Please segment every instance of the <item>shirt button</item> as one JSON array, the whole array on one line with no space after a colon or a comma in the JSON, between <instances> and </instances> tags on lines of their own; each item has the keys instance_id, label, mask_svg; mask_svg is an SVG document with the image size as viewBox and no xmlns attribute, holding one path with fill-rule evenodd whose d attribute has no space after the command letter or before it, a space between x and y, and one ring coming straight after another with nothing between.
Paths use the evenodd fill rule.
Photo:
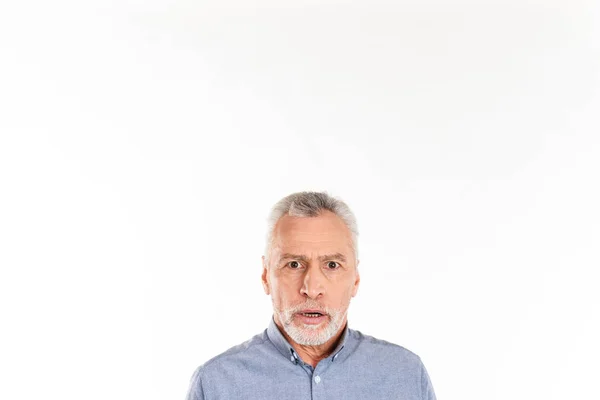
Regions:
<instances>
[{"instance_id":1,"label":"shirt button","mask_svg":"<svg viewBox=\"0 0 600 400\"><path fill-rule=\"evenodd\" d=\"M319 384L321 380L320 376L316 376L314 379L317 384Z\"/></svg>"}]
</instances>

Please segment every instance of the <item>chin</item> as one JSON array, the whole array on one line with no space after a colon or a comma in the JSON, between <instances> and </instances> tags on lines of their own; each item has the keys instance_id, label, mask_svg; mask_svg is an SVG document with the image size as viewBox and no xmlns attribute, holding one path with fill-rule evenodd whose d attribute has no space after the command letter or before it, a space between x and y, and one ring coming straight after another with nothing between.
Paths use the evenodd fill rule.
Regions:
<instances>
[{"instance_id":1,"label":"chin","mask_svg":"<svg viewBox=\"0 0 600 400\"><path fill-rule=\"evenodd\" d=\"M297 343L301 345L314 346L322 345L331 339L337 332L339 327L332 321L328 321L317 325L310 325L299 322L297 323L292 322L290 325L284 325L287 334Z\"/></svg>"}]
</instances>

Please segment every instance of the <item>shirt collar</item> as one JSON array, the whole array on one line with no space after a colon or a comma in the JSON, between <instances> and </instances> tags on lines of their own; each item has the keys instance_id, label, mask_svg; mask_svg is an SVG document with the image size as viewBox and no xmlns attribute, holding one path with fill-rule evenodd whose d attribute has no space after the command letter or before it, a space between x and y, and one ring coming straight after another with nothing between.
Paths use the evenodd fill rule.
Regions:
<instances>
[{"instance_id":1,"label":"shirt collar","mask_svg":"<svg viewBox=\"0 0 600 400\"><path fill-rule=\"evenodd\" d=\"M269 339L281 354L294 364L298 363L299 357L293 348L281 332L272 317L270 323L267 329L267 335ZM349 329L347 323L340 340L336 348L327 359L333 362L339 359L339 355L346 346L349 336Z\"/></svg>"}]
</instances>

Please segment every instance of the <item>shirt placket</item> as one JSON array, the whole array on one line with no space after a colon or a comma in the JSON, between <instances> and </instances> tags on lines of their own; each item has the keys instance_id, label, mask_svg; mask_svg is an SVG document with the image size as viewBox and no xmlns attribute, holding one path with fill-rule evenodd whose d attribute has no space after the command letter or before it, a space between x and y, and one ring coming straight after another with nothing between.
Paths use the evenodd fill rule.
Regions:
<instances>
[{"instance_id":1,"label":"shirt placket","mask_svg":"<svg viewBox=\"0 0 600 400\"><path fill-rule=\"evenodd\" d=\"M329 365L333 360L329 358L323 360L317 364L316 368L314 368L310 365L303 362L297 354L292 349L292 357L299 366L304 369L308 376L310 380L311 400L319 400L324 399L324 381L323 374Z\"/></svg>"}]
</instances>

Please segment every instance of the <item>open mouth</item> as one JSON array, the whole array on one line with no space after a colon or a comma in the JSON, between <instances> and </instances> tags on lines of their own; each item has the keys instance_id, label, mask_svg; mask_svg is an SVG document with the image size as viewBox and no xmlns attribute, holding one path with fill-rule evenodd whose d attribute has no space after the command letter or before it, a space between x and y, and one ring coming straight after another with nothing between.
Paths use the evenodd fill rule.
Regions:
<instances>
[{"instance_id":1,"label":"open mouth","mask_svg":"<svg viewBox=\"0 0 600 400\"><path fill-rule=\"evenodd\" d=\"M312 312L308 313L302 312L303 313L299 313L304 316L309 317L315 318L323 316L323 314L318 312Z\"/></svg>"},{"instance_id":2,"label":"open mouth","mask_svg":"<svg viewBox=\"0 0 600 400\"><path fill-rule=\"evenodd\" d=\"M317 318L326 316L326 314L325 313L318 310L313 310L307 309L309 310L304 310L298 313L300 315L304 317L311 318Z\"/></svg>"},{"instance_id":3,"label":"open mouth","mask_svg":"<svg viewBox=\"0 0 600 400\"><path fill-rule=\"evenodd\" d=\"M305 325L319 326L328 320L328 315L324 312L316 310L312 310L308 309L310 310L305 310L297 313L296 315L299 321Z\"/></svg>"}]
</instances>

